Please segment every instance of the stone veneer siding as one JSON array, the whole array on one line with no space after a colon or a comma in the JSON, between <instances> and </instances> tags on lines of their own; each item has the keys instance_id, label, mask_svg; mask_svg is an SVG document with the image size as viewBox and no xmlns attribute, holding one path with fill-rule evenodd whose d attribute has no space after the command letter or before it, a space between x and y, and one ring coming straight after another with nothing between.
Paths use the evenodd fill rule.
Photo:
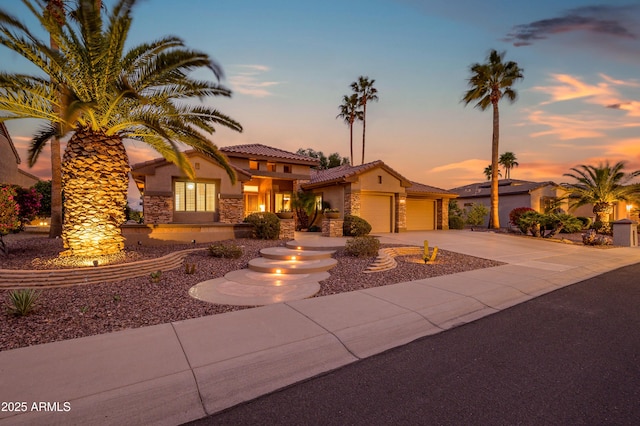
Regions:
<instances>
[{"instance_id":1,"label":"stone veneer siding","mask_svg":"<svg viewBox=\"0 0 640 426\"><path fill-rule=\"evenodd\" d=\"M295 239L295 219L280 219L280 230L279 239L283 239L288 240Z\"/></svg>"},{"instance_id":2,"label":"stone veneer siding","mask_svg":"<svg viewBox=\"0 0 640 426\"><path fill-rule=\"evenodd\" d=\"M238 196L234 195L221 195L219 202L219 219L220 223L242 223L244 219L244 200L242 195Z\"/></svg>"},{"instance_id":3,"label":"stone veneer siding","mask_svg":"<svg viewBox=\"0 0 640 426\"><path fill-rule=\"evenodd\" d=\"M143 198L144 224L167 224L172 222L173 218L173 204L171 195L144 195Z\"/></svg>"},{"instance_id":4,"label":"stone veneer siding","mask_svg":"<svg viewBox=\"0 0 640 426\"><path fill-rule=\"evenodd\" d=\"M360 192L351 192L345 191L344 208L344 212L351 215L360 216L361 203Z\"/></svg>"},{"instance_id":5,"label":"stone veneer siding","mask_svg":"<svg viewBox=\"0 0 640 426\"><path fill-rule=\"evenodd\" d=\"M395 216L396 226L395 232L403 232L407 230L406 220L406 216L407 206L406 207L407 198L405 194L397 194L395 198Z\"/></svg>"},{"instance_id":6,"label":"stone veneer siding","mask_svg":"<svg viewBox=\"0 0 640 426\"><path fill-rule=\"evenodd\" d=\"M344 221L340 219L330 219L324 218L322 222L322 236L327 237L343 237L343 227Z\"/></svg>"},{"instance_id":7,"label":"stone veneer siding","mask_svg":"<svg viewBox=\"0 0 640 426\"><path fill-rule=\"evenodd\" d=\"M445 198L437 200L436 206L437 212L437 229L447 230L449 229L448 220L448 207L449 199Z\"/></svg>"}]
</instances>

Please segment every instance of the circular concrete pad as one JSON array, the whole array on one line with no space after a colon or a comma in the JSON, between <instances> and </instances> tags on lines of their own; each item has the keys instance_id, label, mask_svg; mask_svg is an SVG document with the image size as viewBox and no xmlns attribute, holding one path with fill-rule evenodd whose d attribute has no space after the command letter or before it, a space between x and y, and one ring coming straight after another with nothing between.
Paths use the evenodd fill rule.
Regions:
<instances>
[{"instance_id":1,"label":"circular concrete pad","mask_svg":"<svg viewBox=\"0 0 640 426\"><path fill-rule=\"evenodd\" d=\"M257 306L303 299L313 296L320 290L320 284L315 281L311 281L306 278L302 280L277 280L269 282L265 281L263 285L241 283L222 278L202 282L192 287L188 293L193 297L211 303L241 306Z\"/></svg>"}]
</instances>

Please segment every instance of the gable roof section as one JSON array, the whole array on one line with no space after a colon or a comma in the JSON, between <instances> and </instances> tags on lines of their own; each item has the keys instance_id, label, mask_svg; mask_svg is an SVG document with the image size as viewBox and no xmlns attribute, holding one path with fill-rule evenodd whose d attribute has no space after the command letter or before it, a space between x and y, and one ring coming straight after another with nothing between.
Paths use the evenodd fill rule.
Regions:
<instances>
[{"instance_id":1,"label":"gable roof section","mask_svg":"<svg viewBox=\"0 0 640 426\"><path fill-rule=\"evenodd\" d=\"M383 169L401 181L401 185L405 187L410 187L412 183L404 177L380 160L356 166L345 165L323 170L312 170L310 181L302 185L303 188L308 189L325 186L331 184L336 184L350 182L356 177L366 172L379 167Z\"/></svg>"},{"instance_id":2,"label":"gable roof section","mask_svg":"<svg viewBox=\"0 0 640 426\"><path fill-rule=\"evenodd\" d=\"M16 160L16 164L20 164L21 160L13 142L10 135L8 130L4 122L0 122L0 136L4 136L8 142L9 145L14 155ZM31 177L32 175L27 174Z\"/></svg>"},{"instance_id":3,"label":"gable roof section","mask_svg":"<svg viewBox=\"0 0 640 426\"><path fill-rule=\"evenodd\" d=\"M510 179L505 179L498 182L498 192L499 196L508 195L514 195L518 194L529 193L534 190L549 185L554 186L558 186L557 184L551 181L538 182ZM466 198L489 197L491 193L491 182L487 181L450 189L450 191L458 194L459 198Z\"/></svg>"},{"instance_id":4,"label":"gable roof section","mask_svg":"<svg viewBox=\"0 0 640 426\"><path fill-rule=\"evenodd\" d=\"M156 168L173 163L161 157L156 159L134 164L131 168L131 174L135 177L146 175L155 175ZM212 158L195 150L188 150L183 153L188 157L198 156L217 165L217 163ZM252 176L246 171L238 167L231 165L231 166L238 175L238 180L249 180Z\"/></svg>"},{"instance_id":5,"label":"gable roof section","mask_svg":"<svg viewBox=\"0 0 640 426\"><path fill-rule=\"evenodd\" d=\"M408 195L419 195L434 194L451 198L457 197L456 193L439 188L427 185L412 181L410 187L406 189Z\"/></svg>"},{"instance_id":6,"label":"gable roof section","mask_svg":"<svg viewBox=\"0 0 640 426\"><path fill-rule=\"evenodd\" d=\"M319 165L319 160L306 156L275 148L260 144L246 144L219 148L219 150L230 157L236 157L252 159L271 160L271 159L284 160L291 163L315 166Z\"/></svg>"}]
</instances>

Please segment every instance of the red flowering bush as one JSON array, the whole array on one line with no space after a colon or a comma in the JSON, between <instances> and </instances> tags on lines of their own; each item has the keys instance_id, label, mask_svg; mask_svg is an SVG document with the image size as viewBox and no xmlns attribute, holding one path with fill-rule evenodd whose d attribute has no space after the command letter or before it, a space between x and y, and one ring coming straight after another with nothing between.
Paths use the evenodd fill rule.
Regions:
<instances>
[{"instance_id":1,"label":"red flowering bush","mask_svg":"<svg viewBox=\"0 0 640 426\"><path fill-rule=\"evenodd\" d=\"M16 194L14 189L10 186L6 185L0 185L0 250L5 256L8 252L8 248L2 238L3 236L20 229L21 225L19 216L20 210L19 206L15 198Z\"/></svg>"},{"instance_id":2,"label":"red flowering bush","mask_svg":"<svg viewBox=\"0 0 640 426\"><path fill-rule=\"evenodd\" d=\"M13 188L15 192L15 200L19 207L19 217L22 227L32 221L39 213L41 205L42 195L34 187L27 189L14 185Z\"/></svg>"},{"instance_id":3,"label":"red flowering bush","mask_svg":"<svg viewBox=\"0 0 640 426\"><path fill-rule=\"evenodd\" d=\"M520 226L519 221L520 217L525 213L531 211L535 211L534 209L527 207L520 207L512 210L509 214L509 223L514 226L518 226L521 231L526 234L527 230Z\"/></svg>"}]
</instances>

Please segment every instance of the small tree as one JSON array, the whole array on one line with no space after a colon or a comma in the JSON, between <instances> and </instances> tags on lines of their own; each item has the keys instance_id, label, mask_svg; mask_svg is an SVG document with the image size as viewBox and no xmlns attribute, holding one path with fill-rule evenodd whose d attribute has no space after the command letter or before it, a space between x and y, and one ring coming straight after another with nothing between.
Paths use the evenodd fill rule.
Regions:
<instances>
[{"instance_id":1,"label":"small tree","mask_svg":"<svg viewBox=\"0 0 640 426\"><path fill-rule=\"evenodd\" d=\"M11 186L5 185L0 185L0 252L6 256L8 253L8 248L3 238L6 235L12 232L20 229L21 224L19 216L20 209L15 197L15 191Z\"/></svg>"},{"instance_id":2,"label":"small tree","mask_svg":"<svg viewBox=\"0 0 640 426\"><path fill-rule=\"evenodd\" d=\"M41 197L40 202L40 208L36 216L45 217L49 217L51 214L52 192L52 184L51 179L47 181L38 181L33 187L35 191L39 193Z\"/></svg>"},{"instance_id":3,"label":"small tree","mask_svg":"<svg viewBox=\"0 0 640 426\"><path fill-rule=\"evenodd\" d=\"M21 223L21 230L37 216L41 209L41 194L34 188L26 189L16 185L14 185L15 199L19 207L19 219Z\"/></svg>"}]
</instances>

